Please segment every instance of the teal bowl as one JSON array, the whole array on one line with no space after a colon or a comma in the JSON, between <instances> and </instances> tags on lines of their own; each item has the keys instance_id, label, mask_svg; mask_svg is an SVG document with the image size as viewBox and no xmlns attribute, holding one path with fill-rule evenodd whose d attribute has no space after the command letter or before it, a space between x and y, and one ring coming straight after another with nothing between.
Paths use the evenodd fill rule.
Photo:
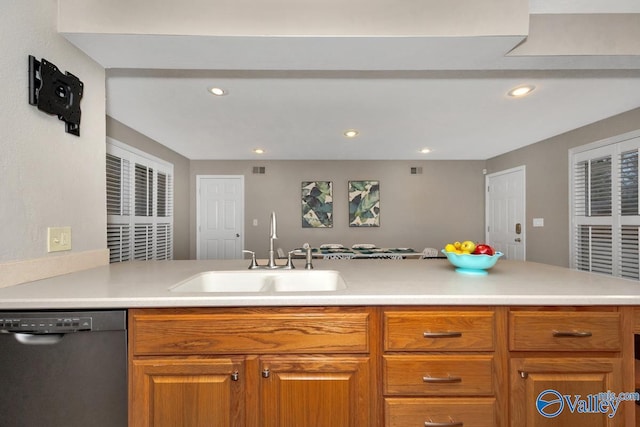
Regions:
<instances>
[{"instance_id":1,"label":"teal bowl","mask_svg":"<svg viewBox=\"0 0 640 427\"><path fill-rule=\"evenodd\" d=\"M453 252L446 252L444 249L440 251L445 254L450 263L456 267L456 272L464 274L486 275L488 270L494 266L503 253L497 252L493 255L458 254Z\"/></svg>"}]
</instances>

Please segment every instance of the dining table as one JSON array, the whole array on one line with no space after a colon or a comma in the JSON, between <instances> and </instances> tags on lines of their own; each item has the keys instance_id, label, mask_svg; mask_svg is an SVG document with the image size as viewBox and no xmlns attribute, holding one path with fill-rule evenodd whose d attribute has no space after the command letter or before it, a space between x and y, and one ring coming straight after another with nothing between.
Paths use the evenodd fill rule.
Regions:
<instances>
[{"instance_id":1,"label":"dining table","mask_svg":"<svg viewBox=\"0 0 640 427\"><path fill-rule=\"evenodd\" d=\"M401 247L395 248L372 248L326 247L312 247L312 256L315 258L328 258L334 255L338 255L342 254L346 257L358 259L383 258L394 258L398 259L403 258L418 258L422 256L422 252L418 252L412 248ZM300 248L295 251L299 253L305 253L304 249Z\"/></svg>"}]
</instances>

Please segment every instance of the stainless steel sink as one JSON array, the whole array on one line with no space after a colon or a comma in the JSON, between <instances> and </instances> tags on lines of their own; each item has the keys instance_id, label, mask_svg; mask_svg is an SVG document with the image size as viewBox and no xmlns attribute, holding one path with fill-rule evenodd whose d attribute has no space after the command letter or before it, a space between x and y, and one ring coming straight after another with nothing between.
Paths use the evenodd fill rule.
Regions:
<instances>
[{"instance_id":1,"label":"stainless steel sink","mask_svg":"<svg viewBox=\"0 0 640 427\"><path fill-rule=\"evenodd\" d=\"M340 275L338 271L328 270L280 270L276 271L264 270L241 270L239 271L212 271L200 273L170 288L170 292L211 293L245 293L258 292L262 293L275 292L328 292L346 289L346 284Z\"/></svg>"}]
</instances>

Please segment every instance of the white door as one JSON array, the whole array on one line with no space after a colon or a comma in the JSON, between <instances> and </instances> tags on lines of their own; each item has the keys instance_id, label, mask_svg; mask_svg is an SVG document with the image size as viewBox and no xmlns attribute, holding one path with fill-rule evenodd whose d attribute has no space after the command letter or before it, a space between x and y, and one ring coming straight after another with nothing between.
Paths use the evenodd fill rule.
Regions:
<instances>
[{"instance_id":1,"label":"white door","mask_svg":"<svg viewBox=\"0 0 640 427\"><path fill-rule=\"evenodd\" d=\"M241 259L243 247L244 201L244 176L215 176L197 175L196 180L197 202L197 259Z\"/></svg>"},{"instance_id":2,"label":"white door","mask_svg":"<svg viewBox=\"0 0 640 427\"><path fill-rule=\"evenodd\" d=\"M504 254L506 259L517 260L525 260L526 243L525 238L525 166L519 167L495 173L486 176L486 240L488 244Z\"/></svg>"}]
</instances>

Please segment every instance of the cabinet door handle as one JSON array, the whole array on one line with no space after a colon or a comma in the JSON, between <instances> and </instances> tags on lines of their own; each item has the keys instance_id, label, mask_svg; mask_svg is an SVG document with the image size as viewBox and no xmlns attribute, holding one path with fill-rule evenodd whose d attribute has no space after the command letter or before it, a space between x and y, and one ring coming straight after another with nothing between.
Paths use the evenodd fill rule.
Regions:
<instances>
[{"instance_id":1,"label":"cabinet door handle","mask_svg":"<svg viewBox=\"0 0 640 427\"><path fill-rule=\"evenodd\" d=\"M269 378L270 374L270 372L269 368L264 368L266 369L263 369L262 373L262 377L265 378Z\"/></svg>"},{"instance_id":2,"label":"cabinet door handle","mask_svg":"<svg viewBox=\"0 0 640 427\"><path fill-rule=\"evenodd\" d=\"M234 381L238 381L239 379L239 373L237 370L235 371L231 374L231 380Z\"/></svg>"},{"instance_id":3,"label":"cabinet door handle","mask_svg":"<svg viewBox=\"0 0 640 427\"><path fill-rule=\"evenodd\" d=\"M423 332L423 337L426 338L450 338L461 337L463 332L448 331L444 332Z\"/></svg>"},{"instance_id":4,"label":"cabinet door handle","mask_svg":"<svg viewBox=\"0 0 640 427\"><path fill-rule=\"evenodd\" d=\"M592 336L592 332L588 331L558 331L554 330L553 333L553 337L557 337L562 338L566 337L573 338L585 338L590 337Z\"/></svg>"},{"instance_id":5,"label":"cabinet door handle","mask_svg":"<svg viewBox=\"0 0 640 427\"><path fill-rule=\"evenodd\" d=\"M451 421L447 422L441 422L425 421L424 424L425 427L462 427L464 422L460 421L454 421L454 420L450 418Z\"/></svg>"},{"instance_id":6,"label":"cabinet door handle","mask_svg":"<svg viewBox=\"0 0 640 427\"><path fill-rule=\"evenodd\" d=\"M428 383L458 383L462 382L462 378L460 377L455 377L451 376L445 377L438 377L424 376L423 378L423 382Z\"/></svg>"}]
</instances>

